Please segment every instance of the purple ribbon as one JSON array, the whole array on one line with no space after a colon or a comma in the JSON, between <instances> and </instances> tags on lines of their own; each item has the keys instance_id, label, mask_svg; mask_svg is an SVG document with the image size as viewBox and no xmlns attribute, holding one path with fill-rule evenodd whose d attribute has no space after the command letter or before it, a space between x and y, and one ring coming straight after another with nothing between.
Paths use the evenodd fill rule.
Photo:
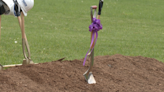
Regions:
<instances>
[{"instance_id":1,"label":"purple ribbon","mask_svg":"<svg viewBox=\"0 0 164 92\"><path fill-rule=\"evenodd\" d=\"M91 25L89 25L89 31L92 32L91 42L90 47L86 55L85 56L83 64L84 67L86 60L86 59L89 52L89 51L93 52L91 51L93 50L97 40L98 36L98 32L101 28L102 30L102 24L101 24L99 19L93 18L93 21ZM96 36L95 43L94 41L94 34L96 34ZM92 45L93 45L93 47L91 50ZM92 44L94 43L94 45Z\"/></svg>"}]
</instances>

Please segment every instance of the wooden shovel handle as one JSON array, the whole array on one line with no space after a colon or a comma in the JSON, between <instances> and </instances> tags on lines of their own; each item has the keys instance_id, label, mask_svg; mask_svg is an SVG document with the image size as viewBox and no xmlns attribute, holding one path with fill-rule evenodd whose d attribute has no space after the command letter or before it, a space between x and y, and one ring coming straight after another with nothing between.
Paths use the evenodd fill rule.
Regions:
<instances>
[{"instance_id":1,"label":"wooden shovel handle","mask_svg":"<svg viewBox=\"0 0 164 92\"><path fill-rule=\"evenodd\" d=\"M22 34L23 38L25 38L27 40L25 33L25 29L24 20L24 15L22 11L21 13L21 18L22 24L21 22L22 26L21 24L22 28Z\"/></svg>"},{"instance_id":2,"label":"wooden shovel handle","mask_svg":"<svg viewBox=\"0 0 164 92\"><path fill-rule=\"evenodd\" d=\"M96 34L94 34L95 36L94 37L94 41L91 47L91 50L94 46L95 41L96 37ZM100 15L98 15L97 19L100 19ZM92 41L92 36L93 30L91 33L91 39Z\"/></svg>"},{"instance_id":3,"label":"wooden shovel handle","mask_svg":"<svg viewBox=\"0 0 164 92\"><path fill-rule=\"evenodd\" d=\"M94 41L91 47L91 50L94 46L96 37L96 34L94 34ZM97 9L97 6L92 6L91 5L92 9ZM93 30L91 33L91 41L92 39ZM100 19L100 15L99 16L98 14L97 19ZM99 8L100 8L100 7L99 6Z\"/></svg>"},{"instance_id":4,"label":"wooden shovel handle","mask_svg":"<svg viewBox=\"0 0 164 92\"><path fill-rule=\"evenodd\" d=\"M94 34L94 41L91 47L91 50L94 46L96 37L96 34ZM92 36L93 30L91 33L91 39L92 41Z\"/></svg>"}]
</instances>

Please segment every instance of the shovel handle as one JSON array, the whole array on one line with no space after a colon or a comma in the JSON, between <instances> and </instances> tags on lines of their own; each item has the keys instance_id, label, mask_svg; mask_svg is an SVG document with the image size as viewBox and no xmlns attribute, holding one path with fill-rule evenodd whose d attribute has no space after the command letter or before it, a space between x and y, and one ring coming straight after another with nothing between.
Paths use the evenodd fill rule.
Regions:
<instances>
[{"instance_id":1,"label":"shovel handle","mask_svg":"<svg viewBox=\"0 0 164 92\"><path fill-rule=\"evenodd\" d=\"M95 5L90 7L92 7L92 9L97 9L97 6Z\"/></svg>"},{"instance_id":2,"label":"shovel handle","mask_svg":"<svg viewBox=\"0 0 164 92\"><path fill-rule=\"evenodd\" d=\"M23 12L21 12L21 16L22 24L22 34L24 38L22 39L23 45L24 43L23 50L24 56L29 59L30 59L30 50L29 46L25 32L24 18L24 16ZM28 58L25 52L25 49L27 49L28 54ZM23 40L24 40L24 41L23 42Z\"/></svg>"},{"instance_id":3,"label":"shovel handle","mask_svg":"<svg viewBox=\"0 0 164 92\"><path fill-rule=\"evenodd\" d=\"M103 0L100 0L99 3L99 9L97 19L100 19L101 12L103 5ZM93 44L91 47L91 49L92 49L94 45L94 41ZM96 10L97 6L91 6L94 7L95 7ZM92 36L92 31L91 33L91 38ZM96 36L96 34L94 38L95 40ZM93 9L94 9L95 8L93 8Z\"/></svg>"},{"instance_id":4,"label":"shovel handle","mask_svg":"<svg viewBox=\"0 0 164 92\"><path fill-rule=\"evenodd\" d=\"M90 49L92 49L94 46L95 41L96 37L96 34L94 34L94 40L92 45ZM91 41L92 39L93 30L91 33Z\"/></svg>"},{"instance_id":5,"label":"shovel handle","mask_svg":"<svg viewBox=\"0 0 164 92\"><path fill-rule=\"evenodd\" d=\"M98 19L100 19L101 12L103 5L103 0L100 0L99 3L99 8L98 15Z\"/></svg>"},{"instance_id":6,"label":"shovel handle","mask_svg":"<svg viewBox=\"0 0 164 92\"><path fill-rule=\"evenodd\" d=\"M97 6L95 5L93 6L91 6L91 24L93 21L93 16L97 17L96 16L95 14L96 12ZM95 41L94 43L93 41L93 44L90 49L92 49L94 46ZM92 39L93 30L91 33L91 41ZM94 14L94 16L92 10L95 9ZM96 34L93 35L95 35L94 40L96 38Z\"/></svg>"},{"instance_id":7,"label":"shovel handle","mask_svg":"<svg viewBox=\"0 0 164 92\"><path fill-rule=\"evenodd\" d=\"M25 32L25 30L24 26L25 28L24 23L24 15L22 11L21 13L21 17L19 16L17 16L19 24L21 29L22 35L22 40L23 54L25 59L30 59L30 51L28 43ZM26 53L26 49L27 49L28 55L27 57Z\"/></svg>"},{"instance_id":8,"label":"shovel handle","mask_svg":"<svg viewBox=\"0 0 164 92\"><path fill-rule=\"evenodd\" d=\"M26 40L25 30L24 26L25 28L24 23L24 15L22 11L21 13L21 22L22 26L21 24L22 30L22 34L23 38L25 38Z\"/></svg>"}]
</instances>

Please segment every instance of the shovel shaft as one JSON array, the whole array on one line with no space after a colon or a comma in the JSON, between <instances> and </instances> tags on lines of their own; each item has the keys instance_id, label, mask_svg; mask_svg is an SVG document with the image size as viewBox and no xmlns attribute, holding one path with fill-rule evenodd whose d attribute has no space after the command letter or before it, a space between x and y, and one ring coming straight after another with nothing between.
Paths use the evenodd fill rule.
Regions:
<instances>
[{"instance_id":1,"label":"shovel shaft","mask_svg":"<svg viewBox=\"0 0 164 92\"><path fill-rule=\"evenodd\" d=\"M100 15L99 16L98 14L97 19L100 19Z\"/></svg>"},{"instance_id":2,"label":"shovel shaft","mask_svg":"<svg viewBox=\"0 0 164 92\"><path fill-rule=\"evenodd\" d=\"M24 25L24 15L22 11L21 13L21 18L20 16L16 17L18 18L19 25L21 29L22 34L22 38L27 39L26 37Z\"/></svg>"},{"instance_id":3,"label":"shovel shaft","mask_svg":"<svg viewBox=\"0 0 164 92\"><path fill-rule=\"evenodd\" d=\"M28 43L25 32L24 19L24 15L22 11L21 13L21 17L19 16L17 17L18 19L19 24L21 29L22 35L22 46L24 58L28 61L31 59L30 56L30 51ZM26 54L26 48L27 49L28 57Z\"/></svg>"},{"instance_id":4,"label":"shovel shaft","mask_svg":"<svg viewBox=\"0 0 164 92\"><path fill-rule=\"evenodd\" d=\"M95 33L94 35L92 30L91 35L91 41L92 39L93 34L94 36L94 40L92 45L90 49L93 49L90 55L91 57L90 56L90 61L91 61L89 69L87 71L85 77L86 75L86 79L88 79L89 74L92 69L94 62L94 48L93 48L95 43L96 35ZM93 22L93 18L96 18L96 12L97 6L91 6L91 24ZM94 16L92 10L95 9L94 14Z\"/></svg>"},{"instance_id":5,"label":"shovel shaft","mask_svg":"<svg viewBox=\"0 0 164 92\"><path fill-rule=\"evenodd\" d=\"M30 50L29 46L25 32L25 27L24 22L25 24L24 20L24 16L23 12L21 12L21 16L22 24L22 35L23 35L25 40L23 41L25 41L25 45L27 49L28 54L28 58L31 59L30 56ZM24 48L24 54L25 52L25 46Z\"/></svg>"},{"instance_id":6,"label":"shovel shaft","mask_svg":"<svg viewBox=\"0 0 164 92\"><path fill-rule=\"evenodd\" d=\"M92 68L92 67L94 63L94 47L91 54L91 59L90 68ZM90 70L91 70L92 69L90 69Z\"/></svg>"},{"instance_id":7,"label":"shovel shaft","mask_svg":"<svg viewBox=\"0 0 164 92\"><path fill-rule=\"evenodd\" d=\"M95 36L94 37L94 41L91 47L91 50L94 46L95 41L96 37L96 34L94 34ZM93 15L91 10L91 22L93 22ZM100 13L97 17L97 19L101 19L100 18L101 11L99 11ZM91 38L92 40L92 35L93 31L91 33ZM96 6L95 10L97 7L98 6ZM95 6L93 6L91 7L95 7ZM100 1L104 1L102 0L101 0ZM100 2L100 3L101 3L102 2ZM102 6L101 7L102 9ZM94 9L95 8L93 8L93 9ZM99 8L99 10L100 10L100 9Z\"/></svg>"},{"instance_id":8,"label":"shovel shaft","mask_svg":"<svg viewBox=\"0 0 164 92\"><path fill-rule=\"evenodd\" d=\"M22 25L22 21L20 16L16 17L18 18L19 25L22 33L22 39L26 38L25 37L25 35L23 31Z\"/></svg>"},{"instance_id":9,"label":"shovel shaft","mask_svg":"<svg viewBox=\"0 0 164 92\"><path fill-rule=\"evenodd\" d=\"M96 12L97 6L91 6L91 15L90 13L91 17L91 24L93 22L93 18L96 18ZM96 37L96 34L94 34L95 36L94 37L94 41L90 49L92 49L94 46L95 41ZM91 33L91 38L92 40L93 31ZM93 8L95 10L94 12L94 16L93 14L93 10L92 12Z\"/></svg>"},{"instance_id":10,"label":"shovel shaft","mask_svg":"<svg viewBox=\"0 0 164 92\"><path fill-rule=\"evenodd\" d=\"M21 20L22 24L21 22L22 26L21 24L22 32L22 38L23 38L27 39L25 34L25 30L24 21L24 15L22 11L21 14Z\"/></svg>"},{"instance_id":11,"label":"shovel shaft","mask_svg":"<svg viewBox=\"0 0 164 92\"><path fill-rule=\"evenodd\" d=\"M94 47L96 36L96 34L94 34L94 41L90 49L92 49ZM93 30L91 33L91 39L92 41Z\"/></svg>"},{"instance_id":12,"label":"shovel shaft","mask_svg":"<svg viewBox=\"0 0 164 92\"><path fill-rule=\"evenodd\" d=\"M25 59L31 59L30 56L30 51L28 43L26 39L22 39L22 43L23 53ZM27 49L28 57L26 54L26 48Z\"/></svg>"}]
</instances>

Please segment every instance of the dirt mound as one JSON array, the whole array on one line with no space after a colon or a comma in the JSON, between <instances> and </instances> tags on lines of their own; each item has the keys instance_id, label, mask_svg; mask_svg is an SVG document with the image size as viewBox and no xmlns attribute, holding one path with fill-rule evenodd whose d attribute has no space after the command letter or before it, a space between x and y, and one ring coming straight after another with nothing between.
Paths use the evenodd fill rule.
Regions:
<instances>
[{"instance_id":1,"label":"dirt mound","mask_svg":"<svg viewBox=\"0 0 164 92\"><path fill-rule=\"evenodd\" d=\"M88 64L89 58L87 61L85 66L82 65L83 61L83 59L79 60L66 61L54 61L46 63L43 63L35 65L29 65L11 68L3 71L0 71L0 91L3 92L9 92L7 91L14 92L164 92L164 63L157 61L156 59L148 58L140 56L135 57L119 55L114 55L112 56L99 56L95 57L95 63L92 71L97 83L98 84L91 85L87 84L84 78L83 74L88 68L89 62Z\"/></svg>"}]
</instances>

